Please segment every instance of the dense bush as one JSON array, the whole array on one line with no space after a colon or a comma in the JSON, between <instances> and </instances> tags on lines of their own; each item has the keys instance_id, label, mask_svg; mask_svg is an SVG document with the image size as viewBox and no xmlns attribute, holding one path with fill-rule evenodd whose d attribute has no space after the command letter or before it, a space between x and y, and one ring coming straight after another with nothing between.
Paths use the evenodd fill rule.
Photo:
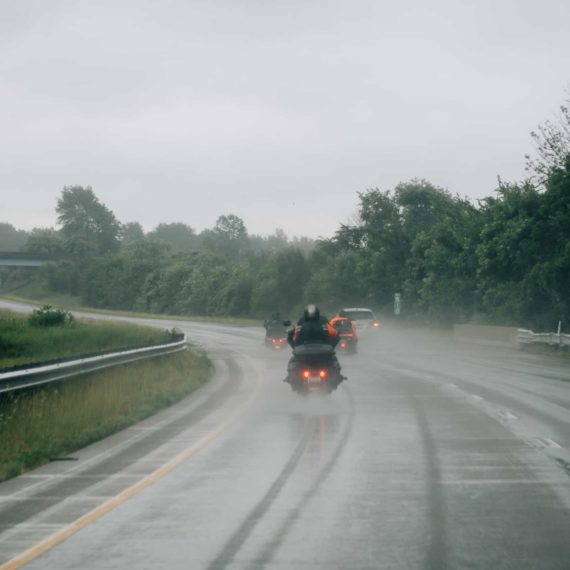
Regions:
<instances>
[{"instance_id":1,"label":"dense bush","mask_svg":"<svg viewBox=\"0 0 570 570\"><path fill-rule=\"evenodd\" d=\"M30 325L38 327L48 327L63 326L71 324L74 320L73 315L69 312L62 309L56 308L49 305L45 305L40 308L34 310L28 317L28 321Z\"/></svg>"}]
</instances>

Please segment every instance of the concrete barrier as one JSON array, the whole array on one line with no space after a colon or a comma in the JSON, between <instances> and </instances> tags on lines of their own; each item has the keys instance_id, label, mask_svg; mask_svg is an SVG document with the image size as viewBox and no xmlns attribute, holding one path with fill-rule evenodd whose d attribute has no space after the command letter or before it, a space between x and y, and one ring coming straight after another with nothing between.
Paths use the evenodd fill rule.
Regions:
<instances>
[{"instance_id":1,"label":"concrete barrier","mask_svg":"<svg viewBox=\"0 0 570 570\"><path fill-rule=\"evenodd\" d=\"M454 325L453 330L453 337L455 341L510 348L517 348L517 328L513 327L496 326L476 325L464 324L466 325Z\"/></svg>"}]
</instances>

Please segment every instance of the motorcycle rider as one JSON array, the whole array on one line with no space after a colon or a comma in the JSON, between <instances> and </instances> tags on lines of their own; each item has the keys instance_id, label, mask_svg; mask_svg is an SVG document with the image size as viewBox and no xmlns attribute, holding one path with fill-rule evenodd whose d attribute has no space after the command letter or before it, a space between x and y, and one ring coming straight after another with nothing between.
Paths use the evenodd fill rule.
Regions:
<instances>
[{"instance_id":1,"label":"motorcycle rider","mask_svg":"<svg viewBox=\"0 0 570 570\"><path fill-rule=\"evenodd\" d=\"M271 328L276 328L283 327L283 322L281 318L280 313L278 310L277 312L273 313L270 318L265 320L264 323L264 328L267 330Z\"/></svg>"},{"instance_id":2,"label":"motorcycle rider","mask_svg":"<svg viewBox=\"0 0 570 570\"><path fill-rule=\"evenodd\" d=\"M288 332L287 341L292 348L305 344L327 344L334 348L339 341L339 336L337 332L329 323L327 319L314 304L309 304L304 311L303 315L299 320L293 329ZM331 357L333 366L336 370L338 374L339 382L347 378L340 373L340 365L334 353ZM295 369L296 359L294 354L290 360L288 366L288 373ZM284 381L291 383L290 374L287 377Z\"/></svg>"},{"instance_id":3,"label":"motorcycle rider","mask_svg":"<svg viewBox=\"0 0 570 570\"><path fill-rule=\"evenodd\" d=\"M277 311L271 315L270 319L264 320L265 335L266 339L269 337L278 337L283 338L286 334L285 323L282 319L280 313Z\"/></svg>"},{"instance_id":4,"label":"motorcycle rider","mask_svg":"<svg viewBox=\"0 0 570 570\"><path fill-rule=\"evenodd\" d=\"M328 319L320 314L320 310L314 304L309 304L304 311L303 317L300 318L296 325L288 334L288 342L292 348L307 343L312 343L329 344L334 348L338 342L338 334L334 328L329 324Z\"/></svg>"}]
</instances>

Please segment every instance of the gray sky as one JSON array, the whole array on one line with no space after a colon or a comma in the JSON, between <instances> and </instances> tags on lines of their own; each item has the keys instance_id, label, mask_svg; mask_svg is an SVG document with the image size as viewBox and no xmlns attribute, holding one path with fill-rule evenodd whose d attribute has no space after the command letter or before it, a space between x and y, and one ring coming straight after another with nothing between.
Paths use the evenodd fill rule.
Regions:
<instances>
[{"instance_id":1,"label":"gray sky","mask_svg":"<svg viewBox=\"0 0 570 570\"><path fill-rule=\"evenodd\" d=\"M280 226L290 235L329 236L357 211L357 192L372 187L388 188L417 176L471 198L491 195L498 175L510 181L524 176L524 155L534 148L528 132L556 113L570 81L570 3L566 0L415 0L386 2L379 0L214 0L58 1L0 0L0 219L23 229L55 225L55 203L64 185L89 185L122 222L140 221L147 230L162 222L184 221L198 230L212 226L219 214L234 213L242 217L251 233L270 233Z\"/></svg>"}]
</instances>

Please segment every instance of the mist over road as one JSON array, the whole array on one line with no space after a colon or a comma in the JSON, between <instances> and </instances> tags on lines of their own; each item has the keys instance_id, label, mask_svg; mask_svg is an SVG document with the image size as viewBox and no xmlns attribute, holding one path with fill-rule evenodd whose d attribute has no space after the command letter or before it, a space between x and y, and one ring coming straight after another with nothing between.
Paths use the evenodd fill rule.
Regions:
<instances>
[{"instance_id":1,"label":"mist over road","mask_svg":"<svg viewBox=\"0 0 570 570\"><path fill-rule=\"evenodd\" d=\"M300 398L283 381L288 353L271 352L262 345L263 329L135 318L137 322L184 329L190 341L208 350L218 370L212 382L189 398L161 414L76 454L80 459L75 465L52 464L0 485L0 563L5 561L69 525L196 445L196 450L155 480L28 564L26 568L175 568L194 569L311 568L366 569L389 568L435 569L452 568L568 568L570 545L570 372L567 363L498 349L459 345L429 332L385 328L362 338L358 355L340 357L348 381L328 398Z\"/></svg>"}]
</instances>

